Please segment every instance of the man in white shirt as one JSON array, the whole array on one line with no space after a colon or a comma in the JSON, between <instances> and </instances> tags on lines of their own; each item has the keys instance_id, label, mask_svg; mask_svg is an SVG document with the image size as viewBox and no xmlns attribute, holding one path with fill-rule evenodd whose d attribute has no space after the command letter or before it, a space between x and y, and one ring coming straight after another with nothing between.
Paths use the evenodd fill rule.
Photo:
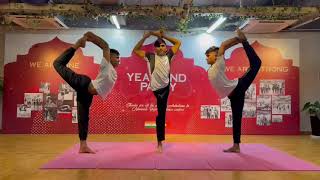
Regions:
<instances>
[{"instance_id":1,"label":"man in white shirt","mask_svg":"<svg viewBox=\"0 0 320 180\"><path fill-rule=\"evenodd\" d=\"M221 98L228 96L231 102L232 113L233 123L233 137L234 145L230 148L223 151L228 152L239 153L240 151L241 122L245 96L245 93L255 78L261 66L261 60L257 55L254 50L249 44L244 34L238 29L237 31L238 37L233 38L223 42L220 47L211 47L205 52L206 56L207 63L212 66L208 69L208 76L211 84ZM250 67L247 71L241 78L232 80L228 79L225 73L226 66L225 68L224 52L229 48L239 43L242 43L243 46L250 63Z\"/></svg>"},{"instance_id":2,"label":"man in white shirt","mask_svg":"<svg viewBox=\"0 0 320 180\"><path fill-rule=\"evenodd\" d=\"M101 38L97 36L91 32L87 32L84 36L77 41L73 46L69 48L65 51L55 60L53 64L55 69L58 73L77 93L77 100L78 122L78 127L80 142L80 146L79 153L95 153L87 144L88 127L89 119L89 111L92 101L94 95L98 95L104 100L111 91L114 85L117 78L117 74L115 69L119 64L119 52L114 49L109 49L109 45ZM82 74L78 74L66 66L74 55L75 51L80 47L84 48L87 41L91 42L99 46L103 51L103 58L100 67L100 71L95 80L91 80L88 76Z\"/></svg>"},{"instance_id":3,"label":"man in white shirt","mask_svg":"<svg viewBox=\"0 0 320 180\"><path fill-rule=\"evenodd\" d=\"M157 105L158 115L156 118L157 145L158 152L162 152L162 143L165 139L165 119L167 104L170 88L170 71L171 61L173 57L178 51L180 47L181 43L179 40L172 37L169 37L164 34L163 31L158 31L152 32L145 33L143 37L136 45L133 51L140 57L145 59L148 63L148 67L150 80L150 87L154 94L157 100ZM153 52L146 52L140 49L146 39L151 36L152 34L158 38L154 44L155 49L155 53ZM168 50L164 39L165 39L172 43L173 47Z\"/></svg>"}]
</instances>

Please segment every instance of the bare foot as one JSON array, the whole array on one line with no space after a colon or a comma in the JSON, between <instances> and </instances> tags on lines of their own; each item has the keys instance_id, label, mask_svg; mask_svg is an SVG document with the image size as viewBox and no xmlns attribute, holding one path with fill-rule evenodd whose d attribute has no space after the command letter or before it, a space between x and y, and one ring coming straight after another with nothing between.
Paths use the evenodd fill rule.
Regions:
<instances>
[{"instance_id":1,"label":"bare foot","mask_svg":"<svg viewBox=\"0 0 320 180\"><path fill-rule=\"evenodd\" d=\"M235 145L233 146L228 149L223 150L223 152L228 153L240 153L240 146L239 145Z\"/></svg>"},{"instance_id":2,"label":"bare foot","mask_svg":"<svg viewBox=\"0 0 320 180\"><path fill-rule=\"evenodd\" d=\"M95 154L95 151L94 151L87 146L82 146L81 148L80 146L79 153L86 153Z\"/></svg>"},{"instance_id":3,"label":"bare foot","mask_svg":"<svg viewBox=\"0 0 320 180\"><path fill-rule=\"evenodd\" d=\"M244 33L239 29L237 29L236 32L238 36L238 37L242 42L247 41L247 39Z\"/></svg>"},{"instance_id":4,"label":"bare foot","mask_svg":"<svg viewBox=\"0 0 320 180\"><path fill-rule=\"evenodd\" d=\"M94 151L90 148L89 147L87 144L86 140L82 140L84 141L80 141L80 146L79 153L88 153L95 154L95 151Z\"/></svg>"},{"instance_id":5,"label":"bare foot","mask_svg":"<svg viewBox=\"0 0 320 180\"><path fill-rule=\"evenodd\" d=\"M163 149L162 146L162 142L158 142L157 151L158 153L162 153Z\"/></svg>"}]
</instances>

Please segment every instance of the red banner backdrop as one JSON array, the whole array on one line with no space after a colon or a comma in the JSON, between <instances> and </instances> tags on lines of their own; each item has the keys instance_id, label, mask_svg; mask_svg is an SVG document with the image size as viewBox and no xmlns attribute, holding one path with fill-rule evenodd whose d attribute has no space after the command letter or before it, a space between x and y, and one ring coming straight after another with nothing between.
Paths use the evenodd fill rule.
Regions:
<instances>
[{"instance_id":1,"label":"red banner backdrop","mask_svg":"<svg viewBox=\"0 0 320 180\"><path fill-rule=\"evenodd\" d=\"M26 104L25 93L39 93L40 84L46 82L50 84L50 94L58 94L60 84L65 83L56 72L52 66L53 60L71 45L55 38L49 42L32 45L27 55L18 55L16 61L5 65L4 74L4 98L3 133L25 133L40 134L63 133L77 133L77 124L72 122L72 113L57 113L56 117L50 121L45 120L44 107L32 111L30 117L18 117L18 105ZM282 58L280 53L277 49L266 47L256 42L252 44L262 61L262 67L254 82L256 88L251 92L248 109L248 118L244 117L242 125L243 134L299 134L299 68L292 65L292 60ZM154 133L154 123L157 112L155 98L152 92L148 89L149 79L146 61L132 54L132 57L121 57L121 65L117 68L118 79L113 90L104 102L99 96L94 97L91 109L89 128L89 133L113 133L117 134L128 133ZM168 102L166 129L167 133L214 134L232 134L232 129L226 125L226 113L230 115L230 110L226 110L208 80L206 70L201 67L195 65L193 59L184 58L181 51L176 54L172 63L171 76L171 89ZM245 52L242 48L237 48L232 52L231 57L226 63L227 67L226 72L230 78L236 78L244 74L249 65ZM82 50L78 50L70 63L70 68L79 73L85 74L94 79L98 72L100 66L93 63L93 57L87 57L83 55ZM209 113L205 113L209 106L217 108L218 116L213 117ZM259 94L265 94L264 101L269 107L261 109ZM153 51L152 45L147 45L143 48L148 51ZM280 84L281 88L275 89L267 86ZM43 106L46 94L41 92L43 96Z\"/></svg>"}]
</instances>

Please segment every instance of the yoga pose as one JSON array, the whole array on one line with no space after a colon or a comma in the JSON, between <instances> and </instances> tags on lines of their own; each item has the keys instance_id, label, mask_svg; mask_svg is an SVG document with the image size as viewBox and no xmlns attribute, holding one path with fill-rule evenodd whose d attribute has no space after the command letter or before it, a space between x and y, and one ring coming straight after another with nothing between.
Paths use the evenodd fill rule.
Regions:
<instances>
[{"instance_id":1,"label":"yoga pose","mask_svg":"<svg viewBox=\"0 0 320 180\"><path fill-rule=\"evenodd\" d=\"M255 78L260 68L261 64L261 60L257 55L254 50L249 44L243 32L238 29L237 31L238 37L233 38L226 41L221 44L220 48L213 46L211 47L205 52L207 63L212 66L208 69L208 76L211 84L221 98L228 96L231 102L232 113L233 121L233 137L234 145L230 148L223 151L226 152L232 152L239 153L240 151L241 122L245 96L245 93ZM231 80L227 78L225 72L225 68L224 52L229 48L239 43L242 43L243 46L250 63L250 67L244 75L238 79Z\"/></svg>"},{"instance_id":2,"label":"yoga pose","mask_svg":"<svg viewBox=\"0 0 320 180\"><path fill-rule=\"evenodd\" d=\"M80 146L79 153L95 153L87 144L88 127L89 119L89 111L92 101L94 95L98 95L104 100L111 91L114 85L117 78L117 74L115 69L119 64L119 52L114 49L109 49L109 45L101 38L97 36L91 32L86 32L84 36L77 41L74 45L66 50L55 60L53 64L55 69L58 73L77 93L77 99L78 127L80 142ZM100 71L95 80L91 80L88 76L82 74L78 74L66 66L74 55L76 50L81 47L84 48L87 41L92 42L101 48L103 52L103 58L100 67Z\"/></svg>"},{"instance_id":3,"label":"yoga pose","mask_svg":"<svg viewBox=\"0 0 320 180\"><path fill-rule=\"evenodd\" d=\"M170 67L174 54L176 54L180 47L181 43L180 41L172 37L169 37L164 34L163 31L157 31L155 32L151 32L145 33L143 37L136 45L133 51L140 57L145 59L148 63L148 67L150 80L150 87L154 94L157 100L157 106L158 114L156 118L157 145L158 152L162 152L162 143L165 139L165 120L167 104L170 88ZM155 52L146 52L140 49L146 39L152 35L158 38L154 43ZM172 43L173 47L168 50L164 39L165 39Z\"/></svg>"}]
</instances>

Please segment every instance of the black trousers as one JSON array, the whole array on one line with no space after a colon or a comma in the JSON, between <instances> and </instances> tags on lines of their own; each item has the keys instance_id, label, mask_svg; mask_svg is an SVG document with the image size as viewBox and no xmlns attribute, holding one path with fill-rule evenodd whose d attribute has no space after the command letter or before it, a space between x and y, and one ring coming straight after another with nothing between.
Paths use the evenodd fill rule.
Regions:
<instances>
[{"instance_id":1,"label":"black trousers","mask_svg":"<svg viewBox=\"0 0 320 180\"><path fill-rule=\"evenodd\" d=\"M236 87L229 96L228 96L231 102L232 113L233 119L233 139L234 143L240 143L241 133L241 127L242 113L244 105L245 93L255 78L261 66L261 61L259 57L257 55L254 50L249 44L247 41L242 43L245 51L250 63L250 66L246 73L240 78L238 83Z\"/></svg>"},{"instance_id":2,"label":"black trousers","mask_svg":"<svg viewBox=\"0 0 320 180\"><path fill-rule=\"evenodd\" d=\"M88 92L88 87L91 81L91 80L88 76L76 73L66 66L69 62L73 56L75 52L75 48L70 48L65 51L55 60L53 64L55 69L62 78L77 92L77 102L78 124L78 128L79 136L80 140L86 140L87 138L88 133L89 115L89 110L92 102L93 96L93 95Z\"/></svg>"},{"instance_id":3,"label":"black trousers","mask_svg":"<svg viewBox=\"0 0 320 180\"><path fill-rule=\"evenodd\" d=\"M154 91L153 92L157 100L157 106L158 114L156 118L156 126L157 138L158 142L165 140L165 118L166 114L167 102L170 90L170 81L169 84L167 87Z\"/></svg>"}]
</instances>

